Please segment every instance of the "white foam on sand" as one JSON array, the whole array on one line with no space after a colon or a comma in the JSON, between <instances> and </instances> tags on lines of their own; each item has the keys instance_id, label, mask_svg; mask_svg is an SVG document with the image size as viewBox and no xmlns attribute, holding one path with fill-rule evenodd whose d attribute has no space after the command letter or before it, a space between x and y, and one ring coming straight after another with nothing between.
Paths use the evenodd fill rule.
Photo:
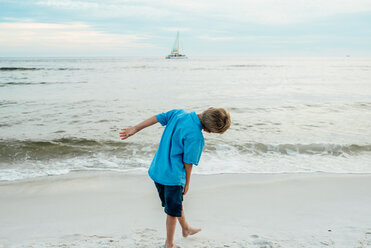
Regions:
<instances>
[{"instance_id":1,"label":"white foam on sand","mask_svg":"<svg viewBox=\"0 0 371 248\"><path fill-rule=\"evenodd\" d=\"M371 186L371 175L333 174L273 174L192 175L190 191L184 198L184 206L187 218L191 225L202 228L202 232L187 238L182 238L180 226L176 227L175 243L180 247L250 247L254 248L297 247L358 247L365 248L371 246L371 196L368 190ZM0 247L129 247L162 247L165 235L165 217L153 183L147 176L102 172L79 173L19 182L0 182Z\"/></svg>"},{"instance_id":2,"label":"white foam on sand","mask_svg":"<svg viewBox=\"0 0 371 248\"><path fill-rule=\"evenodd\" d=\"M155 229L148 228L135 231L129 235L116 236L88 235L77 234L67 235L60 238L47 241L32 241L26 244L18 245L0 245L0 247L30 247L39 248L48 247L84 247L88 248L103 247L125 248L150 247L155 247L162 248L164 241L161 233ZM183 239L179 237L175 238L175 242L179 248L185 247L192 248L190 247L201 248L209 247L211 248L222 247L239 248L243 247L256 248L269 248L290 247L294 248L299 247L352 247L367 248L371 246L371 232L367 232L363 235L354 238L359 238L359 241L349 245L340 245L329 237L323 237L322 240L300 240L280 239L276 240L271 237L264 237L256 234L248 235L243 240L225 241L208 239L206 236L193 237ZM345 239L349 238L348 235Z\"/></svg>"}]
</instances>

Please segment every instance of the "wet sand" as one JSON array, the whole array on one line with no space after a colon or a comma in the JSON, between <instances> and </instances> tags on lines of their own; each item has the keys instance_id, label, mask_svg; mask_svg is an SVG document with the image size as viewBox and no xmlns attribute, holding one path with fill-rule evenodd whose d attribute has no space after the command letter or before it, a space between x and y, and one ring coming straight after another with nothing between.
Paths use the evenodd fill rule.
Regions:
<instances>
[{"instance_id":1,"label":"wet sand","mask_svg":"<svg viewBox=\"0 0 371 248\"><path fill-rule=\"evenodd\" d=\"M181 227L177 226L175 241L180 247L365 247L371 246L371 174L327 174L317 173L315 174L235 174L213 175L192 175L190 190L184 198L184 207L188 221L193 226L203 228L202 232L187 238L181 237ZM165 216L152 181L145 175L132 175L102 172L78 172L63 176L40 178L27 181L7 182L0 182L0 247L160 247L164 243L165 231Z\"/></svg>"}]
</instances>

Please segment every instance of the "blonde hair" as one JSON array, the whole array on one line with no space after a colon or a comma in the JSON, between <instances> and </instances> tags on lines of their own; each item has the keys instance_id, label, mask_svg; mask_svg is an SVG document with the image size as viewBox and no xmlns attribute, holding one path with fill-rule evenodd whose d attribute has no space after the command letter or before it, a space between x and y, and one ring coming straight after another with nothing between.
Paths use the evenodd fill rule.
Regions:
<instances>
[{"instance_id":1,"label":"blonde hair","mask_svg":"<svg viewBox=\"0 0 371 248\"><path fill-rule=\"evenodd\" d=\"M204 128L213 133L218 133L222 134L223 133L230 127L231 123L230 114L223 108L209 108L202 113L202 124Z\"/></svg>"}]
</instances>

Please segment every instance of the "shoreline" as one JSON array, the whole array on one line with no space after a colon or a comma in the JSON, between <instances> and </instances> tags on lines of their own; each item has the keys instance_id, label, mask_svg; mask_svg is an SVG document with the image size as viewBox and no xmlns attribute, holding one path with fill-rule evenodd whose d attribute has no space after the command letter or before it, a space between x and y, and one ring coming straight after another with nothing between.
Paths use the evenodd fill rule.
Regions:
<instances>
[{"instance_id":1,"label":"shoreline","mask_svg":"<svg viewBox=\"0 0 371 248\"><path fill-rule=\"evenodd\" d=\"M366 247L371 244L371 196L368 189L371 188L371 174L306 173L292 174L251 174L192 175L189 192L184 197L184 207L187 218L190 224L204 229L201 233L185 239L181 237L180 225L177 226L175 241L180 247L267 247ZM0 247L56 247L61 245L83 247L159 247L163 244L165 235L165 216L152 181L147 175L133 175L114 172L91 171L87 172L75 172L63 175L0 183Z\"/></svg>"},{"instance_id":2,"label":"shoreline","mask_svg":"<svg viewBox=\"0 0 371 248\"><path fill-rule=\"evenodd\" d=\"M107 170L74 170L64 174L49 175L43 176L38 176L29 178L25 178L13 180L0 180L0 187L3 185L33 182L40 181L48 181L68 179L77 178L81 178L98 176L125 176L129 176L148 177L148 168L139 168L141 169L127 170L129 171ZM193 172L191 177L199 177L231 175L240 176L273 176L296 177L319 176L332 176L351 175L358 176L371 176L371 172L328 172L317 171L313 172L264 172L266 173L258 172L244 172L240 173L230 172L210 174L206 173L202 173Z\"/></svg>"}]
</instances>

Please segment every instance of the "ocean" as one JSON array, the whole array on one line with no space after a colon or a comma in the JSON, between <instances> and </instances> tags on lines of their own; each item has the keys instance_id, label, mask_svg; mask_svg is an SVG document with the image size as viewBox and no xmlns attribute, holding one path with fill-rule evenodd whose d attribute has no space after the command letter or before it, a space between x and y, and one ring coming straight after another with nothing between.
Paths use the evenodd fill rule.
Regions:
<instances>
[{"instance_id":1,"label":"ocean","mask_svg":"<svg viewBox=\"0 0 371 248\"><path fill-rule=\"evenodd\" d=\"M101 58L0 58L0 181L10 181L65 174L75 171L114 171L126 173L146 173L157 148L163 129L159 124L143 130L125 141L121 141L119 135L120 129L136 124L158 113L180 108L199 113L211 106L225 108L231 113L232 127L223 135L204 133L205 147L200 163L192 172L198 174L243 173L309 173L318 172L341 173L371 173L371 57L191 57L186 60L167 60L157 57L127 57Z\"/></svg>"}]
</instances>

